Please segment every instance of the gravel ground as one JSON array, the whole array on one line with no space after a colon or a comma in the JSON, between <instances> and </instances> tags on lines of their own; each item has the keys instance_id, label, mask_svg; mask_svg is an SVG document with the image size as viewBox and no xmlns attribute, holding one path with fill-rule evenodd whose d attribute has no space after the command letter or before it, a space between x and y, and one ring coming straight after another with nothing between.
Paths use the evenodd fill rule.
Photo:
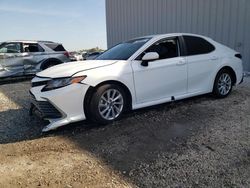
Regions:
<instances>
[{"instance_id":1,"label":"gravel ground","mask_svg":"<svg viewBox=\"0 0 250 188\"><path fill-rule=\"evenodd\" d=\"M0 85L0 187L128 187L250 187L250 79L248 78L243 85L239 86L228 98L219 100L207 95L172 103L135 111L125 115L120 121L108 126L102 127L86 122L81 122L63 127L56 131L41 135L41 129L46 123L38 118L28 116L29 102L29 81Z\"/></svg>"}]
</instances>

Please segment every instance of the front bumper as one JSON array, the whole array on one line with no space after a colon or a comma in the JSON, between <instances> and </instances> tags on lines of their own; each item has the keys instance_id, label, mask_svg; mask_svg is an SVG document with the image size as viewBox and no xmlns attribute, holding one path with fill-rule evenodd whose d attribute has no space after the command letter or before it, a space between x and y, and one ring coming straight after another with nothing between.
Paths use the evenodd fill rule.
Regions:
<instances>
[{"instance_id":1,"label":"front bumper","mask_svg":"<svg viewBox=\"0 0 250 188\"><path fill-rule=\"evenodd\" d=\"M63 116L63 114L54 106L48 101L36 101L35 96L30 92L31 109L31 115L35 109L36 110L38 111L40 116L45 119L47 118L54 119L62 118Z\"/></svg>"},{"instance_id":2,"label":"front bumper","mask_svg":"<svg viewBox=\"0 0 250 188\"><path fill-rule=\"evenodd\" d=\"M36 108L40 113L43 119L49 120L50 124L45 127L42 131L45 132L52 130L65 125L71 123L87 119L84 112L84 101L85 95L89 87L88 85L82 84L73 84L62 88L49 91L45 92L40 92L44 86L33 87L30 89L31 101L32 106Z\"/></svg>"}]
</instances>

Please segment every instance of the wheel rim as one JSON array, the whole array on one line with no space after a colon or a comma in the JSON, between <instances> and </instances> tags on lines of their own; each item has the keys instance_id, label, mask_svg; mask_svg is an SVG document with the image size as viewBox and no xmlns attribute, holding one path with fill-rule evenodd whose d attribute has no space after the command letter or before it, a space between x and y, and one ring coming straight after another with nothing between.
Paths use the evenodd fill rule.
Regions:
<instances>
[{"instance_id":1,"label":"wheel rim","mask_svg":"<svg viewBox=\"0 0 250 188\"><path fill-rule=\"evenodd\" d=\"M100 115L106 120L113 120L117 118L121 113L123 109L124 103L123 97L119 90L113 89L109 89L103 93L100 99L99 104L98 106Z\"/></svg>"},{"instance_id":2,"label":"wheel rim","mask_svg":"<svg viewBox=\"0 0 250 188\"><path fill-rule=\"evenodd\" d=\"M221 95L226 95L230 92L232 85L232 81L230 75L226 73L223 73L220 77L218 81L218 90Z\"/></svg>"}]
</instances>

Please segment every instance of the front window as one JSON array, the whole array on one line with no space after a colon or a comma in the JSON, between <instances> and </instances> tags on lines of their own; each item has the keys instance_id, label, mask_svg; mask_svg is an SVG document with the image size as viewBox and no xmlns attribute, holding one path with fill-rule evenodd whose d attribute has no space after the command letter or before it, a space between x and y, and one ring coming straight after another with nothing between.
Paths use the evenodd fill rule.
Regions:
<instances>
[{"instance_id":1,"label":"front window","mask_svg":"<svg viewBox=\"0 0 250 188\"><path fill-rule=\"evenodd\" d=\"M135 39L125 42L119 44L108 50L96 58L96 60L127 60L139 49L152 38L138 38L140 39Z\"/></svg>"},{"instance_id":2,"label":"front window","mask_svg":"<svg viewBox=\"0 0 250 188\"><path fill-rule=\"evenodd\" d=\"M21 53L21 44L19 43L4 43L0 45L0 53Z\"/></svg>"}]
</instances>

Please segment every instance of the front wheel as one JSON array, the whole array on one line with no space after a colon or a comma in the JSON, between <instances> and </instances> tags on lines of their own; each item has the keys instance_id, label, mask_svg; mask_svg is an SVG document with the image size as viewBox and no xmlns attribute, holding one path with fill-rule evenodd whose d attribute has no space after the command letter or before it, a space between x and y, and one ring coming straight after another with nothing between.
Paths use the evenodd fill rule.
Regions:
<instances>
[{"instance_id":1,"label":"front wheel","mask_svg":"<svg viewBox=\"0 0 250 188\"><path fill-rule=\"evenodd\" d=\"M89 108L90 112L90 118L94 121L98 123L105 124L109 123L120 118L127 104L126 95L123 88L119 86L112 84L108 84L100 87L97 90L93 95L90 104Z\"/></svg>"},{"instance_id":2,"label":"front wheel","mask_svg":"<svg viewBox=\"0 0 250 188\"><path fill-rule=\"evenodd\" d=\"M226 70L221 70L217 75L215 80L213 92L218 98L222 98L226 97L231 93L233 85L233 82L232 77L230 72Z\"/></svg>"}]
</instances>

